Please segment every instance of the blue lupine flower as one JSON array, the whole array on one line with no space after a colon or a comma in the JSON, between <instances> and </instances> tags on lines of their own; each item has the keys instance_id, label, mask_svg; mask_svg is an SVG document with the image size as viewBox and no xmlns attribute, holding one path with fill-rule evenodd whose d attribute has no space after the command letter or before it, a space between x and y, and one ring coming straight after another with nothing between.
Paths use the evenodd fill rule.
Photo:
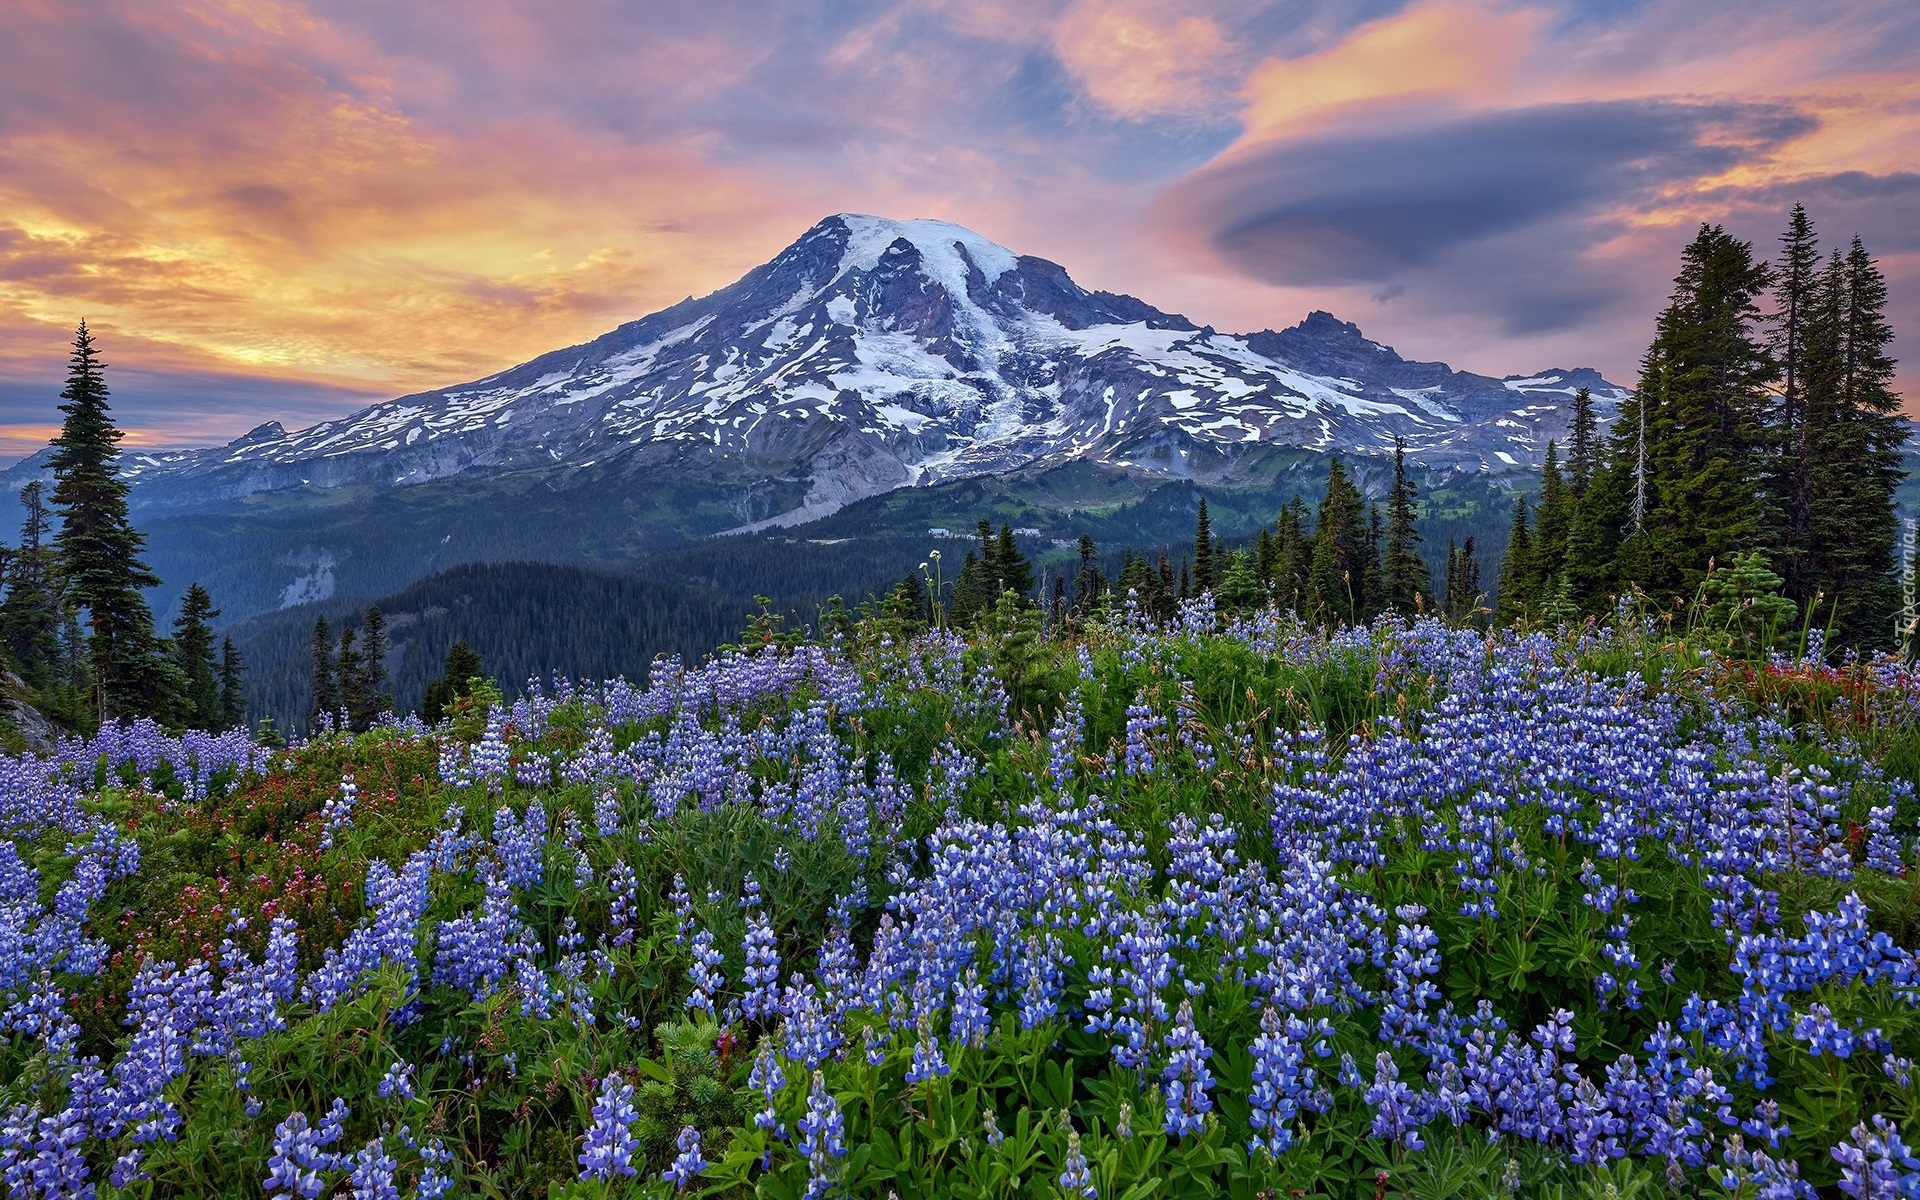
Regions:
<instances>
[{"instance_id":1,"label":"blue lupine flower","mask_svg":"<svg viewBox=\"0 0 1920 1200\"><path fill-rule=\"evenodd\" d=\"M694 1126L683 1126L676 1140L677 1157L663 1172L663 1179L677 1190L685 1190L695 1184L699 1176L707 1167L707 1161L703 1156L700 1133Z\"/></svg>"},{"instance_id":2,"label":"blue lupine flower","mask_svg":"<svg viewBox=\"0 0 1920 1200\"><path fill-rule=\"evenodd\" d=\"M1166 1126L1169 1137L1184 1137L1200 1131L1213 1106L1210 1094L1213 1078L1205 1062L1212 1054L1195 1029L1191 1000L1183 1000L1164 1042L1170 1059L1160 1075L1165 1087Z\"/></svg>"},{"instance_id":3,"label":"blue lupine flower","mask_svg":"<svg viewBox=\"0 0 1920 1200\"><path fill-rule=\"evenodd\" d=\"M798 1151L808 1164L809 1174L805 1195L808 1200L818 1200L829 1193L837 1176L837 1160L845 1156L844 1119L838 1100L826 1091L821 1073L816 1070L813 1074L806 1112L798 1124Z\"/></svg>"},{"instance_id":4,"label":"blue lupine flower","mask_svg":"<svg viewBox=\"0 0 1920 1200\"><path fill-rule=\"evenodd\" d=\"M1093 1184L1088 1161L1082 1151L1080 1137L1077 1131L1069 1131L1067 1155L1062 1173L1058 1176L1058 1184L1067 1195L1083 1197L1087 1200L1094 1200L1099 1193Z\"/></svg>"},{"instance_id":5,"label":"blue lupine flower","mask_svg":"<svg viewBox=\"0 0 1920 1200\"><path fill-rule=\"evenodd\" d=\"M635 1088L610 1073L602 1082L592 1113L592 1122L586 1133L583 1148L577 1160L581 1168L580 1179L606 1181L618 1176L633 1176L637 1174L632 1157L639 1144L632 1129L639 1115L632 1103Z\"/></svg>"}]
</instances>

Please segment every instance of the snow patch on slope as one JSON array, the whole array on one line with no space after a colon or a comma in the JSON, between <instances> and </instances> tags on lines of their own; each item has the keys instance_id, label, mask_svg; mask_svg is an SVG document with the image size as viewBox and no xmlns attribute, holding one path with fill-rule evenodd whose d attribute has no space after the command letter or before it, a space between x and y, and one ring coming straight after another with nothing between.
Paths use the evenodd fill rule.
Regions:
<instances>
[{"instance_id":1,"label":"snow patch on slope","mask_svg":"<svg viewBox=\"0 0 1920 1200\"><path fill-rule=\"evenodd\" d=\"M919 251L925 272L958 299L967 296L968 262L955 250L955 242L965 248L966 255L980 270L989 284L1018 265L1013 253L964 227L930 219L898 221L861 214L840 214L840 219L850 228L849 244L841 259L836 278L852 270L872 271L893 243L903 237Z\"/></svg>"}]
</instances>

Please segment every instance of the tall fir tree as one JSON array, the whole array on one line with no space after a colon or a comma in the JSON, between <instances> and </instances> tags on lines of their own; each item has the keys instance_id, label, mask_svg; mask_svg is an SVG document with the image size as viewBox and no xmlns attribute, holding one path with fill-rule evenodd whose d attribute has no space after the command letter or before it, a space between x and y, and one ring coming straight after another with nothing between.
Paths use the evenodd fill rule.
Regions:
<instances>
[{"instance_id":1,"label":"tall fir tree","mask_svg":"<svg viewBox=\"0 0 1920 1200\"><path fill-rule=\"evenodd\" d=\"M1361 579L1361 604L1355 620L1367 621L1380 614L1385 609L1382 567L1382 556L1385 534L1383 517L1378 503L1368 503L1368 522L1363 553L1363 567Z\"/></svg>"},{"instance_id":2,"label":"tall fir tree","mask_svg":"<svg viewBox=\"0 0 1920 1200\"><path fill-rule=\"evenodd\" d=\"M1170 620L1176 612L1176 583L1171 562L1163 549L1158 555L1156 567L1152 574L1153 588L1150 598L1150 611L1159 619Z\"/></svg>"},{"instance_id":3,"label":"tall fir tree","mask_svg":"<svg viewBox=\"0 0 1920 1200\"><path fill-rule=\"evenodd\" d=\"M354 715L356 728L370 728L379 717L392 711L392 699L385 689L388 673L386 662L389 646L384 615L377 605L366 609L357 648L360 655L360 682L357 690L362 706Z\"/></svg>"},{"instance_id":4,"label":"tall fir tree","mask_svg":"<svg viewBox=\"0 0 1920 1200\"><path fill-rule=\"evenodd\" d=\"M1893 619L1900 602L1896 573L1894 493L1903 476L1899 455L1906 433L1898 396L1892 389L1895 361L1886 351L1894 335L1885 317L1888 290L1878 267L1857 236L1844 257L1836 255L1823 275L1814 306L1817 329L1809 329L1805 419L1809 430L1809 539L1799 583L1807 602L1824 593L1837 645L1884 648L1894 644Z\"/></svg>"},{"instance_id":5,"label":"tall fir tree","mask_svg":"<svg viewBox=\"0 0 1920 1200\"><path fill-rule=\"evenodd\" d=\"M985 607L987 589L979 554L970 548L966 553L952 583L948 606L948 619L957 627L968 627Z\"/></svg>"},{"instance_id":6,"label":"tall fir tree","mask_svg":"<svg viewBox=\"0 0 1920 1200\"><path fill-rule=\"evenodd\" d=\"M0 639L22 677L33 687L45 687L55 682L61 674L60 628L63 616L53 553L46 539L52 522L44 501L42 483L36 478L21 488L20 501L24 512L19 545L6 574L6 596L0 604Z\"/></svg>"},{"instance_id":7,"label":"tall fir tree","mask_svg":"<svg viewBox=\"0 0 1920 1200\"><path fill-rule=\"evenodd\" d=\"M999 582L999 587L994 598L997 602L999 593L1010 591L1014 593L1022 607L1034 606L1035 579L1032 563L1018 547L1009 523L1003 523L997 540L995 556Z\"/></svg>"},{"instance_id":8,"label":"tall fir tree","mask_svg":"<svg viewBox=\"0 0 1920 1200\"><path fill-rule=\"evenodd\" d=\"M1311 571L1315 541L1308 529L1309 521L1305 499L1297 495L1282 509L1277 526L1273 591L1281 607L1299 613L1308 605L1311 588Z\"/></svg>"},{"instance_id":9,"label":"tall fir tree","mask_svg":"<svg viewBox=\"0 0 1920 1200\"><path fill-rule=\"evenodd\" d=\"M1636 484L1634 442L1627 440L1625 460L1601 456L1584 489L1573 502L1564 567L1572 601L1585 612L1606 612L1622 588L1619 547L1631 527L1633 494Z\"/></svg>"},{"instance_id":10,"label":"tall fir tree","mask_svg":"<svg viewBox=\"0 0 1920 1200\"><path fill-rule=\"evenodd\" d=\"M359 650L356 628L344 624L339 633L337 653L335 659L341 712L345 714L347 728L359 728L361 719L368 709L369 702L363 690L365 680L362 655Z\"/></svg>"},{"instance_id":11,"label":"tall fir tree","mask_svg":"<svg viewBox=\"0 0 1920 1200\"><path fill-rule=\"evenodd\" d=\"M312 700L308 721L310 729L317 730L323 718L336 718L342 707L332 628L324 617L318 617L315 623L310 643L312 678L311 690Z\"/></svg>"},{"instance_id":12,"label":"tall fir tree","mask_svg":"<svg viewBox=\"0 0 1920 1200\"><path fill-rule=\"evenodd\" d=\"M983 607L990 608L997 599L1003 587L1004 569L1000 560L999 544L987 519L982 518L976 523L983 583Z\"/></svg>"},{"instance_id":13,"label":"tall fir tree","mask_svg":"<svg viewBox=\"0 0 1920 1200\"><path fill-rule=\"evenodd\" d=\"M130 523L127 500L128 486L117 471L121 434L111 418L104 369L85 321L77 329L60 410L65 416L48 461L55 482L50 501L62 520L55 542L70 603L86 611L96 715L102 721L119 717L170 713L179 699L170 693L173 679L158 660L152 613L141 591L160 582L141 560L145 539Z\"/></svg>"},{"instance_id":14,"label":"tall fir tree","mask_svg":"<svg viewBox=\"0 0 1920 1200\"><path fill-rule=\"evenodd\" d=\"M1396 435L1394 446L1394 479L1389 495L1382 581L1383 607L1404 614L1412 614L1420 604L1432 601L1432 572L1418 550L1421 538L1416 528L1418 513L1416 492L1405 466L1404 441Z\"/></svg>"},{"instance_id":15,"label":"tall fir tree","mask_svg":"<svg viewBox=\"0 0 1920 1200\"><path fill-rule=\"evenodd\" d=\"M1497 588L1494 617L1496 624L1503 626L1531 618L1536 604L1533 541L1530 524L1528 500L1523 496L1516 500L1514 516Z\"/></svg>"},{"instance_id":16,"label":"tall fir tree","mask_svg":"<svg viewBox=\"0 0 1920 1200\"><path fill-rule=\"evenodd\" d=\"M220 664L216 656L215 637L209 622L220 615L206 589L195 581L182 597L179 617L175 618L172 645L177 665L186 678L184 714L189 727L205 730L221 729Z\"/></svg>"},{"instance_id":17,"label":"tall fir tree","mask_svg":"<svg viewBox=\"0 0 1920 1200\"><path fill-rule=\"evenodd\" d=\"M1601 447L1598 438L1598 420L1590 390L1584 386L1575 391L1569 435L1568 486L1573 497L1577 500L1583 497L1593 477L1600 468Z\"/></svg>"},{"instance_id":18,"label":"tall fir tree","mask_svg":"<svg viewBox=\"0 0 1920 1200\"><path fill-rule=\"evenodd\" d=\"M1756 335L1757 298L1771 277L1767 264L1754 262L1750 247L1716 226L1704 225L1682 254L1682 267L1643 363L1640 386L1614 432L1625 435L1636 471L1636 490L1645 489L1644 503L1636 496L1635 519L1618 555L1622 574L1662 602L1692 599L1712 562L1728 562L1733 552L1752 546L1764 536L1760 481L1769 440L1767 383L1776 375L1772 359Z\"/></svg>"},{"instance_id":19,"label":"tall fir tree","mask_svg":"<svg viewBox=\"0 0 1920 1200\"><path fill-rule=\"evenodd\" d=\"M1470 622L1478 609L1481 596L1480 585L1480 570L1476 555L1475 539L1469 535L1457 550L1450 545L1447 572L1447 590L1444 602L1444 611L1448 620L1457 625L1464 625Z\"/></svg>"},{"instance_id":20,"label":"tall fir tree","mask_svg":"<svg viewBox=\"0 0 1920 1200\"><path fill-rule=\"evenodd\" d=\"M1532 596L1542 601L1556 593L1564 576L1572 514L1569 491L1559 468L1556 444L1550 440L1543 467L1542 486L1534 521L1529 591Z\"/></svg>"},{"instance_id":21,"label":"tall fir tree","mask_svg":"<svg viewBox=\"0 0 1920 1200\"><path fill-rule=\"evenodd\" d=\"M1327 488L1317 513L1309 571L1309 616L1333 623L1351 623L1363 618L1369 568L1367 562L1368 522L1364 498L1338 458L1330 460Z\"/></svg>"},{"instance_id":22,"label":"tall fir tree","mask_svg":"<svg viewBox=\"0 0 1920 1200\"><path fill-rule=\"evenodd\" d=\"M1099 601L1105 587L1105 581L1101 571L1095 543L1091 535L1081 534L1078 545L1079 565L1075 578L1072 604L1075 612L1083 616L1092 612Z\"/></svg>"},{"instance_id":23,"label":"tall fir tree","mask_svg":"<svg viewBox=\"0 0 1920 1200\"><path fill-rule=\"evenodd\" d=\"M1824 332L1814 329L1823 283L1816 235L1805 207L1794 205L1773 274L1774 310L1769 316L1768 345L1778 369L1779 401L1774 405L1768 466L1764 482L1772 508L1774 559L1790 596L1804 601L1810 593L1805 575L1815 567L1806 560L1812 551L1814 431L1809 410L1812 357Z\"/></svg>"},{"instance_id":24,"label":"tall fir tree","mask_svg":"<svg viewBox=\"0 0 1920 1200\"><path fill-rule=\"evenodd\" d=\"M1213 541L1206 498L1201 496L1198 504L1194 548L1192 586L1195 595L1211 590L1215 585L1213 557Z\"/></svg>"},{"instance_id":25,"label":"tall fir tree","mask_svg":"<svg viewBox=\"0 0 1920 1200\"><path fill-rule=\"evenodd\" d=\"M241 729L247 726L247 704L245 696L242 655L230 637L224 637L222 642L219 692L220 698L220 714L219 727L223 730Z\"/></svg>"}]
</instances>

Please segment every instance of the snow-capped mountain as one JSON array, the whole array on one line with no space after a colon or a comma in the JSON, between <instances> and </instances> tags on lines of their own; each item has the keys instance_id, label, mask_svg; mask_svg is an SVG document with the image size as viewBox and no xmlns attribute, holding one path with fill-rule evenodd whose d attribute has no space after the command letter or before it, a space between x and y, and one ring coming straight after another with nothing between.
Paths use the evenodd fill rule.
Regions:
<instances>
[{"instance_id":1,"label":"snow-capped mountain","mask_svg":"<svg viewBox=\"0 0 1920 1200\"><path fill-rule=\"evenodd\" d=\"M656 471L670 464L723 465L730 476L804 482L791 506L757 523L790 523L826 514L855 499L895 488L1075 459L1176 477L1219 474L1249 447L1273 444L1377 455L1403 436L1413 458L1440 472L1536 470L1547 439L1563 435L1572 390L1588 385L1608 417L1625 393L1589 369L1548 371L1499 380L1409 360L1322 311L1282 331L1225 335L1130 297L1081 289L1056 263L1015 253L955 224L844 214L824 219L774 259L730 286L626 324L599 338L473 382L378 404L345 418L290 433L272 422L219 449L127 456L138 499L169 506L291 488L400 487L464 475L535 471Z\"/></svg>"}]
</instances>

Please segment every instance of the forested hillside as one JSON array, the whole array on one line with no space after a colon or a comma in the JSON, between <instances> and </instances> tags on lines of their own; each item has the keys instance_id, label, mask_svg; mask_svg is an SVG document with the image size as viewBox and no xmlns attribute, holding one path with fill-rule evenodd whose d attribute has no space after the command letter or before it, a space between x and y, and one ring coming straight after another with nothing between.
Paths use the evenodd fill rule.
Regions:
<instances>
[{"instance_id":1,"label":"forested hillside","mask_svg":"<svg viewBox=\"0 0 1920 1200\"><path fill-rule=\"evenodd\" d=\"M424 579L377 603L388 623L390 695L401 712L414 710L455 640L466 640L495 677L515 687L532 675L642 679L655 654L675 654L696 662L741 630L745 615L739 606L707 588L660 580L641 573L542 563L469 564ZM236 639L251 666L248 697L253 712L289 732L303 728L313 700L310 644L315 620L324 616L335 628L356 624L366 604L341 599L256 619L236 629Z\"/></svg>"},{"instance_id":2,"label":"forested hillside","mask_svg":"<svg viewBox=\"0 0 1920 1200\"><path fill-rule=\"evenodd\" d=\"M1102 574L1118 577L1129 553L1178 565L1192 554L1194 521L1204 498L1216 533L1230 546L1252 545L1285 506L1325 489L1329 456L1287 451L1263 489L1251 490L1116 478L1098 470L1058 468L1029 477L985 478L873 497L809 526L685 542L630 564L587 566L534 562L462 565L429 577L391 595L337 597L246 620L233 627L233 637L250 665L248 701L256 717L270 716L281 731L304 729L312 701L310 634L318 617L337 627L376 605L389 621L391 694L400 711L413 710L453 640L465 639L509 692L533 675L635 676L655 654L678 654L692 663L738 634L764 598L790 629L811 626L835 595L850 609L884 597L939 550L950 582L981 518L1037 532L1016 539L1036 566L1035 587L1076 578L1082 568L1078 538L1094 537ZM1428 496L1417 525L1427 545L1477 538L1482 562L1498 564L1513 501L1491 483L1470 477L1451 480ZM951 538L930 537L931 528L948 528Z\"/></svg>"}]
</instances>

